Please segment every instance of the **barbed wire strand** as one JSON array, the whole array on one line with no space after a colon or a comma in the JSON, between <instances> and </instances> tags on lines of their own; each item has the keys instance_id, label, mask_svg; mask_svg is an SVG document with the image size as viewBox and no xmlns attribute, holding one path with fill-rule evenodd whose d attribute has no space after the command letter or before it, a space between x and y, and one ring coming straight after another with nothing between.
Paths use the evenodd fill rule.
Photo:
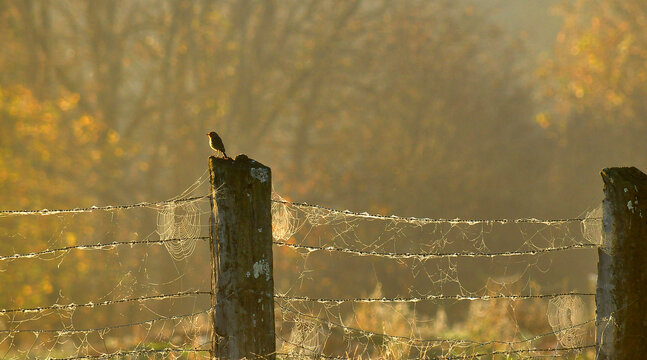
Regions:
<instances>
[{"instance_id":1,"label":"barbed wire strand","mask_svg":"<svg viewBox=\"0 0 647 360\"><path fill-rule=\"evenodd\" d=\"M411 343L423 343L427 344L434 343L450 343L454 345L471 345L478 347L486 346L495 344L512 346L526 343L530 343L542 338L559 334L568 331L596 322L596 319L592 319L568 327L534 336L524 340L511 341L497 340L491 340L482 342L466 339L427 339L413 338L402 336L379 333L347 326L340 324L292 309L290 309L280 304L277 304L281 309L299 316L311 319L329 326L340 328L345 331L359 333L367 337L383 337L395 339Z\"/></svg>"},{"instance_id":2,"label":"barbed wire strand","mask_svg":"<svg viewBox=\"0 0 647 360\"><path fill-rule=\"evenodd\" d=\"M386 297L366 298L316 298L304 296L290 296L283 294L275 294L274 297L280 299L295 302L339 303L351 302L370 303L412 303L429 300L470 300L468 301L485 300L507 299L516 300L539 299L563 297L564 296L595 296L595 293L573 292L568 293L515 295L502 295L504 294L494 295L475 296L467 295L430 295L415 297L396 297L390 298Z\"/></svg>"},{"instance_id":3,"label":"barbed wire strand","mask_svg":"<svg viewBox=\"0 0 647 360\"><path fill-rule=\"evenodd\" d=\"M591 348L596 348L595 343L590 345L586 345L573 347L553 348L539 348L529 349L505 350L472 354L451 355L445 356L438 356L433 358L440 360L449 360L472 359L476 357L499 355L510 355L522 353L541 352L558 352L579 351ZM275 354L290 357L305 357L317 359L348 360L352 360L354 358L349 357L326 355L317 353L301 345L293 343L279 336L276 336L286 343L303 349L307 351L313 352L313 354L301 354L279 353ZM534 357L554 357L554 355L542 356L544 355L531 355Z\"/></svg>"},{"instance_id":4,"label":"barbed wire strand","mask_svg":"<svg viewBox=\"0 0 647 360\"><path fill-rule=\"evenodd\" d=\"M501 219L451 219L435 218L407 217L395 215L388 215L370 214L367 212L355 212L348 210L340 210L318 205L301 202L294 202L283 200L272 199L273 202L299 207L313 208L343 215L370 219L389 220L393 220L401 222L422 223L476 224L492 224L527 223L550 224L601 220L601 218L585 218L539 219L535 218ZM48 210L50 209L32 210L0 210L0 216L17 215L49 215L67 213L82 213L100 210L105 211L121 210L142 207L158 206L205 199L210 198L210 194L185 198L168 200L156 202L143 202L132 204L100 206L95 206L80 208Z\"/></svg>"},{"instance_id":5,"label":"barbed wire strand","mask_svg":"<svg viewBox=\"0 0 647 360\"><path fill-rule=\"evenodd\" d=\"M596 345L594 344L579 346L558 348L560 347L552 348L539 348L527 349L505 350L489 352L485 352L473 354L452 355L439 357L436 359L451 360L467 359L470 358L487 356L500 355L510 355L515 354L537 352L574 351L578 351L596 347Z\"/></svg>"},{"instance_id":6,"label":"barbed wire strand","mask_svg":"<svg viewBox=\"0 0 647 360\"><path fill-rule=\"evenodd\" d=\"M50 306L27 308L5 309L0 309L0 313L31 313L42 312L48 310L72 310L78 308L92 308L100 306L132 302L137 302L151 300L160 300L196 295L210 295L212 291L186 291L177 293L169 294L156 295L110 300L95 303L91 302L83 304L55 304Z\"/></svg>"},{"instance_id":7,"label":"barbed wire strand","mask_svg":"<svg viewBox=\"0 0 647 360\"><path fill-rule=\"evenodd\" d=\"M299 359L304 357L318 359L322 359L343 360L353 360L352 358L346 357L334 356L330 356L321 354L292 354L288 353L276 352L275 355L285 357L286 359L297 358ZM296 346L300 346L298 345L293 345Z\"/></svg>"},{"instance_id":8,"label":"barbed wire strand","mask_svg":"<svg viewBox=\"0 0 647 360\"><path fill-rule=\"evenodd\" d=\"M178 315L166 317L161 317L144 321L132 323L109 326L105 327L85 329L8 329L0 329L0 333L6 333L10 334L19 333L31 333L35 334L48 333L56 333L57 335L76 334L84 334L101 331L106 331L115 329L150 324L160 321L173 320L191 317L202 314L210 313L212 309L207 309L201 311L183 315Z\"/></svg>"},{"instance_id":9,"label":"barbed wire strand","mask_svg":"<svg viewBox=\"0 0 647 360\"><path fill-rule=\"evenodd\" d=\"M56 209L52 210L48 209L34 210L0 210L0 217L4 216L19 215L48 215L72 213L84 213L96 211L106 211L123 210L144 207L161 206L170 204L174 204L199 200L208 199L209 195L204 195L200 196L197 196L186 198L167 200L155 202L143 202L131 204L117 205L97 206L72 208L70 209Z\"/></svg>"},{"instance_id":10,"label":"barbed wire strand","mask_svg":"<svg viewBox=\"0 0 647 360\"><path fill-rule=\"evenodd\" d=\"M123 351L119 351L111 353L96 355L89 355L79 356L60 358L47 358L50 360L66 360L89 359L99 359L117 357L129 355L144 354L170 353L174 352L189 353L198 353L202 352L207 353L211 353L211 350L193 348L191 349L180 349L166 348L164 349L147 349L141 350Z\"/></svg>"},{"instance_id":11,"label":"barbed wire strand","mask_svg":"<svg viewBox=\"0 0 647 360\"><path fill-rule=\"evenodd\" d=\"M283 246L295 249L301 249L309 251L317 251L338 252L351 254L359 256L374 256L397 259L407 259L412 258L422 260L434 258L461 257L486 257L490 258L497 257L503 257L529 255L574 249L599 247L597 244L589 243L580 243L558 247L551 247L532 250L520 251L511 251L484 253L478 252L459 252L437 253L414 253L402 252L404 253L390 252L364 251L330 246L325 247L304 245L291 244L286 242L275 241L274 244L278 246Z\"/></svg>"},{"instance_id":12,"label":"barbed wire strand","mask_svg":"<svg viewBox=\"0 0 647 360\"><path fill-rule=\"evenodd\" d=\"M153 245L159 245L171 242L176 242L190 240L209 240L209 237L196 237L194 238L179 238L160 240L144 240L122 241L118 241L107 243L68 246L60 248L51 249L35 252L18 254L14 254L6 256L0 256L0 261L7 260L12 260L24 258L33 258L58 252L63 252L75 249L88 250L90 249L95 250L103 250L123 245L136 245L140 244Z\"/></svg>"},{"instance_id":13,"label":"barbed wire strand","mask_svg":"<svg viewBox=\"0 0 647 360\"><path fill-rule=\"evenodd\" d=\"M303 202L293 202L285 200L279 200L273 199L272 202L280 203L297 207L312 208L342 215L368 219L387 220L402 222L430 224L440 223L459 224L467 224L471 225L480 224L515 224L524 223L547 224L555 224L572 222L595 221L601 220L601 218L589 218L585 217L573 218L549 219L526 218L510 219L500 218L502 219L463 219L457 218L453 219L435 218L406 217L395 215L388 215L370 214L367 212L355 212L348 210L340 210L318 205L310 204Z\"/></svg>"}]
</instances>

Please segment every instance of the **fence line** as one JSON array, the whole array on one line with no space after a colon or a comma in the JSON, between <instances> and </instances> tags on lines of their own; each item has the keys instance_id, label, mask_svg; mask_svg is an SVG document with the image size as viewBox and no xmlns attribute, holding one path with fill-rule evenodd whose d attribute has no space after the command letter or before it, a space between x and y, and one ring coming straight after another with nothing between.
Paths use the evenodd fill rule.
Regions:
<instances>
[{"instance_id":1,"label":"fence line","mask_svg":"<svg viewBox=\"0 0 647 360\"><path fill-rule=\"evenodd\" d=\"M8 255L9 256L0 256L0 261L7 260L12 260L26 258L32 258L53 253L69 251L75 249L90 250L104 250L115 247L115 246L144 244L151 245L159 245L171 242L176 242L190 240L209 240L209 237L196 237L192 238L179 238L160 240L144 240L122 241L116 241L108 243L104 243L83 245L76 245L59 248L45 250L36 252Z\"/></svg>"},{"instance_id":2,"label":"fence line","mask_svg":"<svg viewBox=\"0 0 647 360\"><path fill-rule=\"evenodd\" d=\"M454 295L430 295L418 297L397 297L389 298L385 297L367 298L315 298L304 296L290 296L278 294L275 298L287 300L295 302L339 303L351 302L372 303L413 303L428 300L470 300L468 301L506 299L515 300L538 299L554 298L568 296L595 296L596 293L572 292L566 293L547 294L527 295L494 295L476 296Z\"/></svg>"},{"instance_id":3,"label":"fence line","mask_svg":"<svg viewBox=\"0 0 647 360\"><path fill-rule=\"evenodd\" d=\"M485 352L473 354L455 355L437 357L439 358L437 359L450 360L466 359L468 358L488 356L497 355L510 355L523 353L540 352L550 352L573 351L577 351L586 349L591 348L595 348L596 344L589 344L591 345L578 346L574 347L556 348L547 348L539 349L541 348L530 349L504 350L501 351ZM549 356L554 357L554 354Z\"/></svg>"},{"instance_id":4,"label":"fence line","mask_svg":"<svg viewBox=\"0 0 647 360\"><path fill-rule=\"evenodd\" d=\"M272 200L272 202L298 207L317 209L341 215L372 220L384 220L416 224L521 224L559 224L573 222L596 221L601 218L572 218L543 220L532 218L506 219L438 219L362 213L330 208L318 205L280 200ZM449 257L487 257L535 255L544 253L574 249L600 247L591 243L580 243L558 247L548 247L535 250L491 252L487 253L475 252L421 253L365 251L339 247L331 247L300 245L274 241L274 245L310 251L321 251L345 253L361 256L375 256L399 259L411 258L422 259ZM488 295L484 296L454 295L433 295L414 297L346 298L342 299L328 298L314 298L303 296L290 296L283 294L276 294L273 298L294 302L342 303L349 302L376 303L413 303L428 300L485 300L508 299L512 300L554 298L564 296L595 296L596 293L570 292L568 293L525 295ZM82 208L47 210L0 210L0 216L23 215L47 215L121 210L145 207L161 206L205 199L209 199L210 195L205 195L157 202L145 202L121 205L95 206ZM285 308L281 304L277 303L281 308L305 317L310 317L337 327L369 336L394 338L410 342L431 343L472 344L476 346L483 346L491 344L504 344L511 345L529 342L590 323L592 320L553 332L540 335L521 341L503 341L495 340L484 342L455 339L417 339L371 332L334 323ZM195 295L214 295L213 291L196 291L128 298L81 304L57 304L43 307L8 309L0 309L0 313L31 313L52 310L71 310L79 308L90 308L115 304L174 298ZM209 240L211 237L203 237L154 240L115 241L108 243L69 246L35 252L0 256L0 261L30 258L78 249L104 250L124 245L156 245L187 240ZM213 308L189 314L164 317L133 323L88 329L28 329L0 330L0 333L54 333L58 335L75 334L82 334L155 323L161 321L188 318L202 314L211 313ZM196 349L180 349L167 348L152 350L119 351L107 354L78 356L58 359L59 360L86 359L97 359L146 353L199 352L212 353L212 350ZM453 359L534 352L582 350L596 346L594 345L555 349L527 349L478 353L470 355L439 357L443 359ZM316 354L317 358L338 359L344 358Z\"/></svg>"},{"instance_id":5,"label":"fence line","mask_svg":"<svg viewBox=\"0 0 647 360\"><path fill-rule=\"evenodd\" d=\"M313 208L347 216L370 219L387 220L420 224L439 224L443 223L456 224L466 224L470 225L481 224L519 224L523 223L540 224L548 224L548 225L572 222L595 221L601 220L601 218L589 217L552 219L523 218L513 219L462 219L458 218L452 219L436 218L406 217L395 215L388 215L370 214L367 212L355 212L348 210L341 210L328 207L301 202L293 202L285 200L281 200L273 199L272 202L284 204L298 207Z\"/></svg>"},{"instance_id":6,"label":"fence line","mask_svg":"<svg viewBox=\"0 0 647 360\"><path fill-rule=\"evenodd\" d=\"M472 359L476 357L499 355L510 355L523 353L542 352L558 352L579 351L591 348L595 348L595 344L580 346L556 348L545 348L523 349L501 351L485 352L470 354L439 356L434 357L435 359L442 360L449 360ZM304 355L309 358L320 359L343 360L351 360L354 358L339 356L332 356L320 354L313 350L301 345L289 341L280 336L276 335L280 340L288 344L304 349L313 353L314 354ZM288 353L277 353L277 355L281 355L291 357L297 356L302 357L304 354L293 355ZM533 358L542 357L550 357L554 358L555 354L550 355L532 355Z\"/></svg>"},{"instance_id":7,"label":"fence line","mask_svg":"<svg viewBox=\"0 0 647 360\"><path fill-rule=\"evenodd\" d=\"M422 223L433 223L466 224L472 225L477 224L519 224L523 223L546 224L555 224L572 222L595 221L601 220L601 218L593 217L589 218L585 217L573 218L548 219L526 218L509 219L505 218L497 219L461 219L459 218L451 219L420 217L407 217L395 215L390 215L370 214L367 212L355 212L348 210L341 210L319 205L311 204L303 202L294 202L283 200L271 199L272 202L299 207L311 208L328 211L334 213L349 216L369 219L388 220L394 220L399 222ZM0 210L0 216L21 215L49 215L71 213L84 213L96 211L108 211L130 209L134 208L159 206L199 200L209 199L211 195L201 195L192 197L154 202L143 202L131 204L99 206L95 206L79 208L64 209L18 210Z\"/></svg>"},{"instance_id":8,"label":"fence line","mask_svg":"<svg viewBox=\"0 0 647 360\"><path fill-rule=\"evenodd\" d=\"M131 327L140 325L151 324L159 321L174 320L193 317L194 316L202 314L210 313L211 309L201 310L190 314L178 315L166 317L159 317L157 318L139 322L124 324L110 326L97 328L83 329L16 329L12 330L8 329L0 329L0 333L6 333L10 334L17 333L30 333L34 334L49 333L56 333L57 335L76 334L84 334L101 331L111 330L120 328Z\"/></svg>"},{"instance_id":9,"label":"fence line","mask_svg":"<svg viewBox=\"0 0 647 360\"><path fill-rule=\"evenodd\" d=\"M520 251L511 251L484 253L478 252L459 252L437 253L414 253L402 252L404 253L390 252L364 251L338 247L328 246L323 247L319 246L300 245L276 241L272 243L278 246L283 246L295 249L303 249L309 251L321 251L346 253L361 256L375 256L396 259L404 259L413 258L421 260L435 258L458 257L489 257L487 258L514 256L528 255L573 249L598 247L599 245L591 243L578 243L570 245L558 247L550 247L532 250Z\"/></svg>"},{"instance_id":10,"label":"fence line","mask_svg":"<svg viewBox=\"0 0 647 360\"><path fill-rule=\"evenodd\" d=\"M165 349L147 349L143 350L123 351L119 351L111 353L98 355L90 355L70 357L60 358L47 358L50 360L67 360L90 359L99 359L115 357L130 355L143 354L161 354L177 352L186 353L211 353L210 350L194 348L190 349L178 349L169 348Z\"/></svg>"},{"instance_id":11,"label":"fence line","mask_svg":"<svg viewBox=\"0 0 647 360\"><path fill-rule=\"evenodd\" d=\"M510 346L533 342L544 337L556 335L565 332L596 322L596 319L592 319L567 327L554 331L545 333L523 340L513 341L493 340L482 342L466 339L427 339L413 338L402 336L379 333L352 327L330 321L292 309L290 309L278 303L280 308L286 311L302 317L311 319L324 324L342 329L345 331L360 333L367 337L384 337L396 339L407 342L414 343L449 343L453 345L463 345L484 346L496 344L501 345L506 345Z\"/></svg>"},{"instance_id":12,"label":"fence line","mask_svg":"<svg viewBox=\"0 0 647 360\"><path fill-rule=\"evenodd\" d=\"M423 253L408 253L365 251L329 246L325 247L293 244L285 242L274 241L273 244L279 246L283 246L295 249L302 249L310 251L322 251L347 253L360 256L377 256L398 259L414 258L419 259L441 258L448 257L487 257L491 258L500 256L505 257L509 256L534 255L541 253L574 249L598 247L599 245L591 243L579 243L558 247L551 247L522 251L510 251L486 253L474 252ZM58 252L63 252L76 249L87 250L103 250L123 245L135 245L140 244L155 245L159 245L171 242L176 242L190 240L209 240L209 236L202 237L180 238L157 240L148 240L116 241L108 243L91 244L83 245L76 245L28 253L17 253L5 256L0 256L0 261L28 258L33 258Z\"/></svg>"},{"instance_id":13,"label":"fence line","mask_svg":"<svg viewBox=\"0 0 647 360\"><path fill-rule=\"evenodd\" d=\"M199 291L188 291L168 294L145 296L130 298L126 298L114 300L109 300L95 303L91 302L83 304L55 304L50 306L29 308L4 309L0 309L0 313L29 313L40 312L48 310L72 310L78 308L91 308L115 304L153 300L159 300L182 297L193 295L212 295L211 291Z\"/></svg>"},{"instance_id":14,"label":"fence line","mask_svg":"<svg viewBox=\"0 0 647 360\"><path fill-rule=\"evenodd\" d=\"M96 206L86 207L82 208L62 209L48 210L50 209L32 210L0 210L0 216L23 215L48 215L72 213L86 213L96 211L108 211L121 210L144 207L160 206L185 202L200 200L209 198L208 194L202 196L198 196L186 198L176 199L154 202L143 202L131 204L118 205Z\"/></svg>"}]
</instances>

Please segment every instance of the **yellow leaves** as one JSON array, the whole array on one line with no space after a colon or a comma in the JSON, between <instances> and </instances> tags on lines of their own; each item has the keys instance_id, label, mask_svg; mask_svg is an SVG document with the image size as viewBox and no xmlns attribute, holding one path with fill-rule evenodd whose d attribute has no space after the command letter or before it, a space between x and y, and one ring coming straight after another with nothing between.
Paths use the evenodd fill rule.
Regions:
<instances>
[{"instance_id":1,"label":"yellow leaves","mask_svg":"<svg viewBox=\"0 0 647 360\"><path fill-rule=\"evenodd\" d=\"M608 90L606 93L606 98L607 100L611 105L616 107L622 105L624 102L624 97L620 94L619 94L612 90Z\"/></svg>"},{"instance_id":2,"label":"yellow leaves","mask_svg":"<svg viewBox=\"0 0 647 360\"><path fill-rule=\"evenodd\" d=\"M91 117L87 115L85 115L73 122L73 129L74 135L81 144L92 142L92 143L97 142L100 128L100 124Z\"/></svg>"},{"instance_id":3,"label":"yellow leaves","mask_svg":"<svg viewBox=\"0 0 647 360\"><path fill-rule=\"evenodd\" d=\"M18 86L10 89L2 94L4 98L3 106L8 112L9 116L19 118L23 118L28 117L35 113L38 113L42 111L42 105L36 100L28 89Z\"/></svg>"},{"instance_id":4,"label":"yellow leaves","mask_svg":"<svg viewBox=\"0 0 647 360\"><path fill-rule=\"evenodd\" d=\"M65 242L67 246L72 246L76 245L76 236L75 234L71 232L67 232L65 235Z\"/></svg>"},{"instance_id":5,"label":"yellow leaves","mask_svg":"<svg viewBox=\"0 0 647 360\"><path fill-rule=\"evenodd\" d=\"M116 131L112 130L109 130L108 133L107 138L109 143L112 144L116 144L119 140L119 135Z\"/></svg>"},{"instance_id":6,"label":"yellow leaves","mask_svg":"<svg viewBox=\"0 0 647 360\"><path fill-rule=\"evenodd\" d=\"M598 17L593 17L591 20L591 24L592 28L596 30L600 28L600 18Z\"/></svg>"},{"instance_id":7,"label":"yellow leaves","mask_svg":"<svg viewBox=\"0 0 647 360\"><path fill-rule=\"evenodd\" d=\"M47 294L51 294L52 293L54 289L49 278L50 277L45 277L41 282L39 288L40 286L40 288L39 292Z\"/></svg>"},{"instance_id":8,"label":"yellow leaves","mask_svg":"<svg viewBox=\"0 0 647 360\"><path fill-rule=\"evenodd\" d=\"M100 151L95 149L94 149L90 151L90 158L95 162L97 162L101 160L102 155Z\"/></svg>"},{"instance_id":9,"label":"yellow leaves","mask_svg":"<svg viewBox=\"0 0 647 360\"><path fill-rule=\"evenodd\" d=\"M584 97L584 87L580 84L576 82L572 82L569 84L569 88L571 92L576 98L580 99Z\"/></svg>"},{"instance_id":10,"label":"yellow leaves","mask_svg":"<svg viewBox=\"0 0 647 360\"><path fill-rule=\"evenodd\" d=\"M58 108L62 111L68 111L76 107L80 98L80 94L70 94L70 95L63 97L57 101Z\"/></svg>"},{"instance_id":11,"label":"yellow leaves","mask_svg":"<svg viewBox=\"0 0 647 360\"><path fill-rule=\"evenodd\" d=\"M626 34L619 43L617 47L619 52L623 55L624 55L628 53L630 48L634 45L635 39L633 35L631 34Z\"/></svg>"},{"instance_id":12,"label":"yellow leaves","mask_svg":"<svg viewBox=\"0 0 647 360\"><path fill-rule=\"evenodd\" d=\"M541 127L545 129L549 127L550 126L550 122L546 114L546 113L543 113L543 112L536 115L535 120Z\"/></svg>"},{"instance_id":13,"label":"yellow leaves","mask_svg":"<svg viewBox=\"0 0 647 360\"><path fill-rule=\"evenodd\" d=\"M22 286L21 293L23 296L28 297L32 295L33 293L33 288L29 285L27 284Z\"/></svg>"},{"instance_id":14,"label":"yellow leaves","mask_svg":"<svg viewBox=\"0 0 647 360\"><path fill-rule=\"evenodd\" d=\"M87 261L78 260L76 264L78 266L76 266L79 273L84 274L88 272L89 266L87 262Z\"/></svg>"}]
</instances>

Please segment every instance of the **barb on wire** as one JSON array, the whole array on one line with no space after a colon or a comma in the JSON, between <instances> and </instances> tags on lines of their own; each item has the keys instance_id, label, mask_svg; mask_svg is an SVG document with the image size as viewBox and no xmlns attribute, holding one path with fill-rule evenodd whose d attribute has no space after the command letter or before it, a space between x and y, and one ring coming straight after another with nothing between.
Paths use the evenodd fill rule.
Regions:
<instances>
[{"instance_id":1,"label":"barb on wire","mask_svg":"<svg viewBox=\"0 0 647 360\"><path fill-rule=\"evenodd\" d=\"M140 244L153 245L159 245L171 242L176 242L190 240L209 240L209 237L197 237L193 238L179 238L160 240L144 240L122 241L118 241L107 243L80 245L68 246L60 248L51 249L35 252L9 255L7 256L0 256L0 261L7 260L12 260L24 258L33 258L58 252L63 252L75 249L88 250L100 250L107 249L122 245L136 245Z\"/></svg>"},{"instance_id":2,"label":"barb on wire","mask_svg":"<svg viewBox=\"0 0 647 360\"><path fill-rule=\"evenodd\" d=\"M210 313L212 309L207 309L189 314L164 317L160 317L153 319L132 323L109 326L105 327L85 329L0 329L0 333L6 333L10 334L19 333L30 333L34 334L49 333L54 333L58 335L77 334L84 334L101 331L106 331L114 329L150 324L160 321L173 320L187 318L202 314Z\"/></svg>"},{"instance_id":3,"label":"barb on wire","mask_svg":"<svg viewBox=\"0 0 647 360\"><path fill-rule=\"evenodd\" d=\"M119 351L111 353L102 354L96 355L87 355L70 357L58 358L47 358L50 360L66 360L89 359L100 359L118 357L130 355L143 354L153 354L180 353L208 353L212 352L209 350L193 348L191 349L184 349L180 348L176 349L170 348L166 348L164 349L147 349L127 351Z\"/></svg>"},{"instance_id":4,"label":"barb on wire","mask_svg":"<svg viewBox=\"0 0 647 360\"><path fill-rule=\"evenodd\" d=\"M355 212L348 210L340 210L318 205L310 204L303 202L294 202L283 200L273 199L272 202L280 203L297 207L311 208L328 211L328 212L361 218L381 220L387 220L419 224L439 224L441 223L474 225L479 224L517 224L524 223L547 224L555 224L573 222L579 222L597 220L601 220L601 218L573 218L551 219L524 218L512 219L462 219L458 218L454 219L434 218L406 217L395 215L388 215L370 214L366 212Z\"/></svg>"},{"instance_id":5,"label":"barb on wire","mask_svg":"<svg viewBox=\"0 0 647 360\"><path fill-rule=\"evenodd\" d=\"M73 209L56 209L52 210L48 209L34 210L0 210L0 217L4 216L19 215L48 215L72 213L84 213L96 211L106 211L123 210L142 207L160 206L164 205L173 204L198 200L209 199L209 195L204 195L200 196L197 196L186 198L167 200L156 202L143 202L131 204L117 205L98 206L71 208Z\"/></svg>"},{"instance_id":6,"label":"barb on wire","mask_svg":"<svg viewBox=\"0 0 647 360\"><path fill-rule=\"evenodd\" d=\"M72 310L78 308L91 308L115 304L153 300L159 300L189 296L194 295L208 295L212 294L211 291L186 291L177 293L169 294L155 295L121 299L115 300L109 300L95 303L93 302L82 304L56 304L49 306L28 308L6 309L0 309L0 313L29 313L42 312L48 310Z\"/></svg>"},{"instance_id":7,"label":"barb on wire","mask_svg":"<svg viewBox=\"0 0 647 360\"><path fill-rule=\"evenodd\" d=\"M389 298L385 297L367 298L316 298L304 296L290 296L283 294L274 294L275 298L296 302L340 303L351 302L374 303L413 303L428 300L467 300L471 301L480 300L490 300L503 299L520 300L531 299L554 298L566 296L595 296L595 293L571 292L566 293L526 295L505 295L501 294L497 295L471 296L473 295L429 295L417 297L397 297Z\"/></svg>"},{"instance_id":8,"label":"barb on wire","mask_svg":"<svg viewBox=\"0 0 647 360\"><path fill-rule=\"evenodd\" d=\"M598 247L598 244L588 243L580 243L558 247L550 247L532 250L520 251L490 252L492 253L468 252L429 253L387 252L365 251L330 246L324 247L292 244L285 242L274 241L274 245L283 246L295 249L303 249L309 251L321 251L346 253L361 256L376 256L397 259L402 259L413 258L421 260L435 258L458 257L486 257L490 258L503 256L504 257L512 256L531 255L556 251L560 251L572 249Z\"/></svg>"}]
</instances>

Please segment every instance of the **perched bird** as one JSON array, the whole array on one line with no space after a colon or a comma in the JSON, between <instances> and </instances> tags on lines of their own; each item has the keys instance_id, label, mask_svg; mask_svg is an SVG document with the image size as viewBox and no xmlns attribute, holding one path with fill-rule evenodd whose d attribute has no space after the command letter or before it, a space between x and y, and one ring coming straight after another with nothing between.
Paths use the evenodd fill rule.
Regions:
<instances>
[{"instance_id":1,"label":"perched bird","mask_svg":"<svg viewBox=\"0 0 647 360\"><path fill-rule=\"evenodd\" d=\"M208 133L210 146L213 150L221 152L224 156L226 158L228 158L225 151L225 147L221 139L217 133L212 131L213 132Z\"/></svg>"}]
</instances>

